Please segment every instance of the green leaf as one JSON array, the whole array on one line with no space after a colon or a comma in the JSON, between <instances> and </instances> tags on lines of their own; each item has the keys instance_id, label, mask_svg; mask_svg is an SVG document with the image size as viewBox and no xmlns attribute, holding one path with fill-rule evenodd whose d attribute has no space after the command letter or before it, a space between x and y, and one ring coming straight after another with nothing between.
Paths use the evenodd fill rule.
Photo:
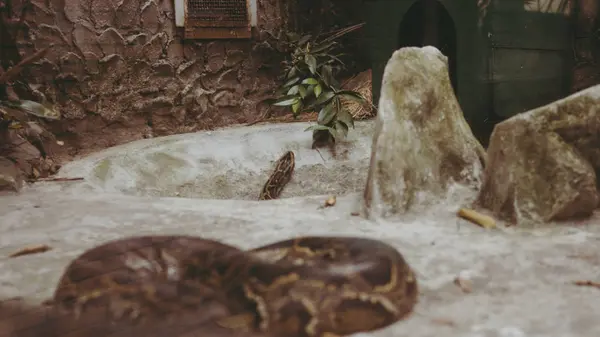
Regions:
<instances>
[{"instance_id":1,"label":"green leaf","mask_svg":"<svg viewBox=\"0 0 600 337\"><path fill-rule=\"evenodd\" d=\"M52 120L56 120L61 118L61 113L51 105L46 102L40 103L34 101L26 100L20 100L15 102L10 102L10 104L5 104L9 102L6 102L3 104L9 107L11 106L20 110L38 117Z\"/></svg>"},{"instance_id":2,"label":"green leaf","mask_svg":"<svg viewBox=\"0 0 600 337\"><path fill-rule=\"evenodd\" d=\"M293 67L291 67L287 75L286 79L290 80L290 79L294 78L297 73L297 69L294 65Z\"/></svg>"},{"instance_id":3,"label":"green leaf","mask_svg":"<svg viewBox=\"0 0 600 337\"><path fill-rule=\"evenodd\" d=\"M260 103L266 104L269 105L273 105L277 100L273 98L269 97L270 98L266 98L260 101Z\"/></svg>"},{"instance_id":4,"label":"green leaf","mask_svg":"<svg viewBox=\"0 0 600 337\"><path fill-rule=\"evenodd\" d=\"M316 47L311 51L314 53L319 53L331 50L331 49L338 43L334 41L323 44L314 46Z\"/></svg>"},{"instance_id":5,"label":"green leaf","mask_svg":"<svg viewBox=\"0 0 600 337\"><path fill-rule=\"evenodd\" d=\"M280 87L275 91L274 96L278 97L285 96L288 90L289 89L282 87ZM270 102L269 104L271 104Z\"/></svg>"},{"instance_id":6,"label":"green leaf","mask_svg":"<svg viewBox=\"0 0 600 337\"><path fill-rule=\"evenodd\" d=\"M301 100L297 100L297 102L292 105L292 111L296 117L297 114L300 110L302 106L302 102Z\"/></svg>"},{"instance_id":7,"label":"green leaf","mask_svg":"<svg viewBox=\"0 0 600 337\"><path fill-rule=\"evenodd\" d=\"M333 127L335 130L336 131L335 134L333 134L335 138L339 138L335 136L337 135L338 136L343 136L340 138L344 138L347 136L348 132L349 129L347 125L342 122L338 120L338 121L335 122Z\"/></svg>"},{"instance_id":8,"label":"green leaf","mask_svg":"<svg viewBox=\"0 0 600 337\"><path fill-rule=\"evenodd\" d=\"M323 130L329 130L331 133L332 129L333 128L326 126L317 124L313 124L305 129L304 131L308 131Z\"/></svg>"},{"instance_id":9,"label":"green leaf","mask_svg":"<svg viewBox=\"0 0 600 337\"><path fill-rule=\"evenodd\" d=\"M324 65L321 69L321 79L322 77L324 83L329 87L331 87L334 82L332 72L332 67L329 65Z\"/></svg>"},{"instance_id":10,"label":"green leaf","mask_svg":"<svg viewBox=\"0 0 600 337\"><path fill-rule=\"evenodd\" d=\"M288 96L284 96L277 99L272 105L277 106L291 106L295 104L299 99L297 96L293 95L286 95Z\"/></svg>"},{"instance_id":11,"label":"green leaf","mask_svg":"<svg viewBox=\"0 0 600 337\"><path fill-rule=\"evenodd\" d=\"M318 84L314 87L314 91L315 97L317 97L318 98L321 94L323 90L322 86L319 84Z\"/></svg>"},{"instance_id":12,"label":"green leaf","mask_svg":"<svg viewBox=\"0 0 600 337\"><path fill-rule=\"evenodd\" d=\"M301 78L297 76L287 81L283 86L283 88L287 88L292 86L297 83L300 79Z\"/></svg>"},{"instance_id":13,"label":"green leaf","mask_svg":"<svg viewBox=\"0 0 600 337\"><path fill-rule=\"evenodd\" d=\"M306 86L307 96L311 96L310 95L315 93L315 85L308 85Z\"/></svg>"},{"instance_id":14,"label":"green leaf","mask_svg":"<svg viewBox=\"0 0 600 337\"><path fill-rule=\"evenodd\" d=\"M317 61L315 57L311 54L308 54L305 56L305 60L311 73L314 74L316 74L317 66Z\"/></svg>"},{"instance_id":15,"label":"green leaf","mask_svg":"<svg viewBox=\"0 0 600 337\"><path fill-rule=\"evenodd\" d=\"M345 91L340 91L335 94L339 97L341 97L346 98L363 104L366 103L366 99L360 93L353 91L347 91L343 90Z\"/></svg>"},{"instance_id":16,"label":"green leaf","mask_svg":"<svg viewBox=\"0 0 600 337\"><path fill-rule=\"evenodd\" d=\"M319 112L317 122L321 125L328 125L335 117L337 112L335 108L334 107L334 102L330 102L330 103L324 106Z\"/></svg>"},{"instance_id":17,"label":"green leaf","mask_svg":"<svg viewBox=\"0 0 600 337\"><path fill-rule=\"evenodd\" d=\"M345 124L346 126L354 128L354 123L352 115L351 115L347 109L342 108L338 110L337 117L337 121L339 121Z\"/></svg>"},{"instance_id":18,"label":"green leaf","mask_svg":"<svg viewBox=\"0 0 600 337\"><path fill-rule=\"evenodd\" d=\"M306 87L302 85L298 85L298 91L302 99L304 99L307 95L307 91Z\"/></svg>"},{"instance_id":19,"label":"green leaf","mask_svg":"<svg viewBox=\"0 0 600 337\"><path fill-rule=\"evenodd\" d=\"M335 95L336 94L332 91L324 91L318 98L315 103L316 106L319 106L328 103Z\"/></svg>"},{"instance_id":20,"label":"green leaf","mask_svg":"<svg viewBox=\"0 0 600 337\"><path fill-rule=\"evenodd\" d=\"M339 88L340 86L339 82L334 78L332 76L331 81L331 87L334 88Z\"/></svg>"},{"instance_id":21,"label":"green leaf","mask_svg":"<svg viewBox=\"0 0 600 337\"><path fill-rule=\"evenodd\" d=\"M293 32L286 32L287 38L288 38L290 42L295 42L300 40L301 38L301 36L300 35Z\"/></svg>"},{"instance_id":22,"label":"green leaf","mask_svg":"<svg viewBox=\"0 0 600 337\"><path fill-rule=\"evenodd\" d=\"M289 96L294 95L294 96L298 94L300 85L294 85L288 90L287 95Z\"/></svg>"},{"instance_id":23,"label":"green leaf","mask_svg":"<svg viewBox=\"0 0 600 337\"><path fill-rule=\"evenodd\" d=\"M307 78L303 80L302 83L303 84L315 85L319 84L318 80L314 78Z\"/></svg>"},{"instance_id":24,"label":"green leaf","mask_svg":"<svg viewBox=\"0 0 600 337\"><path fill-rule=\"evenodd\" d=\"M304 36L298 40L297 45L301 46L308 42L312 37L310 34Z\"/></svg>"},{"instance_id":25,"label":"green leaf","mask_svg":"<svg viewBox=\"0 0 600 337\"><path fill-rule=\"evenodd\" d=\"M339 63L343 66L345 66L344 62L339 58L336 56L332 54L326 53L319 53L314 55L317 57L319 57L328 59L327 61L322 63L323 64L330 64L334 62L338 62Z\"/></svg>"}]
</instances>

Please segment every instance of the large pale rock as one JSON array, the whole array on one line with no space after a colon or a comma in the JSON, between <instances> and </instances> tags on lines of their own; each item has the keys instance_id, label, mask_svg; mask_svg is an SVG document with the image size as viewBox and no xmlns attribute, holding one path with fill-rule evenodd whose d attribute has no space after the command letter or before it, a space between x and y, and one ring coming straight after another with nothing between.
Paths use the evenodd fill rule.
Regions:
<instances>
[{"instance_id":1,"label":"large pale rock","mask_svg":"<svg viewBox=\"0 0 600 337\"><path fill-rule=\"evenodd\" d=\"M565 220L572 217L589 216L597 207L599 202L597 175L600 171L600 86L596 86L550 104L515 116L497 125L493 131L488 149L488 162L483 185L477 200L478 205L491 210L498 216L518 225L530 225L541 222Z\"/></svg>"},{"instance_id":2,"label":"large pale rock","mask_svg":"<svg viewBox=\"0 0 600 337\"><path fill-rule=\"evenodd\" d=\"M406 212L415 204L424 204L446 194L448 189L454 182L478 188L481 183L481 177L485 160L485 153L481 144L477 141L465 119L455 96L449 79L447 59L440 51L433 47L408 47L396 51L388 62L384 72L375 132L373 140L370 170L364 196L367 215L382 215Z\"/></svg>"}]
</instances>

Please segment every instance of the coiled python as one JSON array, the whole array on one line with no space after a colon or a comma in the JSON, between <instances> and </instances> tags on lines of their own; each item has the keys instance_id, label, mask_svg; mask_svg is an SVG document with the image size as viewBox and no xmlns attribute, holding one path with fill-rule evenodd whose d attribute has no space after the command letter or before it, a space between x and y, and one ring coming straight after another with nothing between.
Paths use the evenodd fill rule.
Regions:
<instances>
[{"instance_id":1,"label":"coiled python","mask_svg":"<svg viewBox=\"0 0 600 337\"><path fill-rule=\"evenodd\" d=\"M56 289L53 300L54 308L77 319L96 317L98 321L131 326L141 326L159 321L175 325L180 321L212 322L224 330L292 337L331 337L378 329L396 322L410 313L417 300L418 288L414 273L398 251L385 243L370 239L347 237L301 237L283 241L246 251L211 240L187 236L141 236L112 241L91 249L78 257L67 267Z\"/></svg>"}]
</instances>

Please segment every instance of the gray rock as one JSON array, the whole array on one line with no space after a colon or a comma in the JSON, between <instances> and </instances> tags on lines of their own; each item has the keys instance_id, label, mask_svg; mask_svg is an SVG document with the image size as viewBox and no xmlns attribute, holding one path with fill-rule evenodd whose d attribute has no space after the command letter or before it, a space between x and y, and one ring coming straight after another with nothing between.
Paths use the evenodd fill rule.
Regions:
<instances>
[{"instance_id":1,"label":"gray rock","mask_svg":"<svg viewBox=\"0 0 600 337\"><path fill-rule=\"evenodd\" d=\"M572 217L589 216L597 208L599 200L597 181L597 176L600 171L600 92L600 86L596 86L550 104L515 116L497 125L492 134L488 151L489 162L485 172L485 179L477 201L478 205L491 210L497 216L510 221L514 224L523 225L543 222L564 220Z\"/></svg>"},{"instance_id":2,"label":"gray rock","mask_svg":"<svg viewBox=\"0 0 600 337\"><path fill-rule=\"evenodd\" d=\"M435 196L444 196L453 183L465 184L477 189L481 183L485 154L483 148L475 138L463 115L449 80L447 59L440 51L433 47L415 48L401 48L394 53L385 68L375 134L373 140L370 171L364 195L367 214L383 216L407 211L417 204L425 204L433 200Z\"/></svg>"}]
</instances>

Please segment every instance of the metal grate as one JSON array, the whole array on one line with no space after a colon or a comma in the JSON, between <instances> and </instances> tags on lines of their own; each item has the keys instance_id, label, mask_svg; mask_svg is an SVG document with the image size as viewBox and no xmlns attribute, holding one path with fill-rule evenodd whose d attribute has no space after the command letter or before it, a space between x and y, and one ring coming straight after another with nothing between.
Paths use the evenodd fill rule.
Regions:
<instances>
[{"instance_id":1,"label":"metal grate","mask_svg":"<svg viewBox=\"0 0 600 337\"><path fill-rule=\"evenodd\" d=\"M249 27L249 20L247 0L187 0L187 17L188 25L199 27Z\"/></svg>"}]
</instances>

